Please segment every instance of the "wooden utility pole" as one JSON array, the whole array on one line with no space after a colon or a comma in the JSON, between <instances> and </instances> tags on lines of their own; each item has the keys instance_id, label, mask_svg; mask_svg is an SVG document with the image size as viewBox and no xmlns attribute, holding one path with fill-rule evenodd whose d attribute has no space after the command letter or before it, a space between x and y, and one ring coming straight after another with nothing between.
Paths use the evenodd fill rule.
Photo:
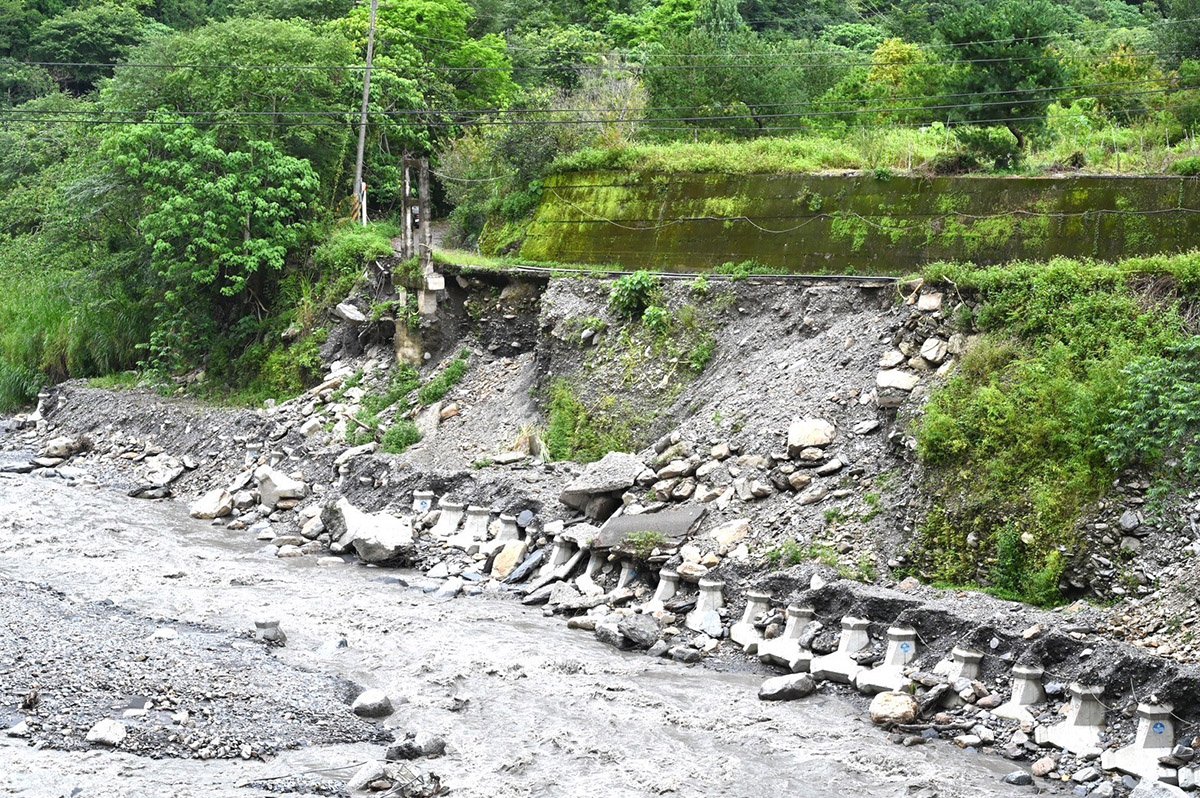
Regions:
<instances>
[{"instance_id":1,"label":"wooden utility pole","mask_svg":"<svg viewBox=\"0 0 1200 798\"><path fill-rule=\"evenodd\" d=\"M411 171L411 162L409 154L406 150L402 157L403 185L402 203L403 233L403 249L402 256L406 259L413 257L414 253L414 243L412 209L413 205L411 195L412 190Z\"/></svg>"},{"instance_id":2,"label":"wooden utility pole","mask_svg":"<svg viewBox=\"0 0 1200 798\"><path fill-rule=\"evenodd\" d=\"M432 233L431 226L432 218L429 163L428 157L421 157L419 164L419 209L421 245L420 249L422 274L427 275L433 272L432 247Z\"/></svg>"},{"instance_id":3,"label":"wooden utility pole","mask_svg":"<svg viewBox=\"0 0 1200 798\"><path fill-rule=\"evenodd\" d=\"M371 0L362 98L354 185L355 199L355 207L360 209L362 224L367 224L366 190L363 182L364 158L367 128L371 78L378 6L378 0Z\"/></svg>"}]
</instances>

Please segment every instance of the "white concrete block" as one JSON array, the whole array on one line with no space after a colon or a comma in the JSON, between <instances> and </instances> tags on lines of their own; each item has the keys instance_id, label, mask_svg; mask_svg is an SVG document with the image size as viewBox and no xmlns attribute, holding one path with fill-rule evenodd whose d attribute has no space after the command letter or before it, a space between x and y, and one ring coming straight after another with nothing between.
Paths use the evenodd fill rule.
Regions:
<instances>
[{"instance_id":1,"label":"white concrete block","mask_svg":"<svg viewBox=\"0 0 1200 798\"><path fill-rule=\"evenodd\" d=\"M1170 754L1174 746L1175 736L1172 718L1172 706L1142 703L1137 708L1138 724L1134 742L1130 745L1119 749L1106 749L1101 756L1101 764L1105 769L1116 770L1145 779L1158 780L1168 775L1166 768L1159 764L1159 758Z\"/></svg>"},{"instance_id":2,"label":"white concrete block","mask_svg":"<svg viewBox=\"0 0 1200 798\"><path fill-rule=\"evenodd\" d=\"M788 667L800 657L801 651L799 639L805 628L812 621L814 614L812 608L790 605L786 611L786 619L784 631L779 637L759 643L758 654L760 661L766 664Z\"/></svg>"},{"instance_id":3,"label":"white concrete block","mask_svg":"<svg viewBox=\"0 0 1200 798\"><path fill-rule=\"evenodd\" d=\"M865 619L847 616L842 619L842 630L837 651L831 654L812 658L809 670L817 680L823 679L852 685L862 668L851 655L861 652L870 646L868 631L869 622Z\"/></svg>"},{"instance_id":4,"label":"white concrete block","mask_svg":"<svg viewBox=\"0 0 1200 798\"><path fill-rule=\"evenodd\" d=\"M1098 699L1105 689L1101 686L1085 686L1076 682L1068 686L1072 697L1066 719L1060 723L1050 727L1042 726L1035 729L1035 739L1038 744L1049 744L1079 755L1089 755L1098 753L1099 736L1103 733L1105 709Z\"/></svg>"},{"instance_id":5,"label":"white concrete block","mask_svg":"<svg viewBox=\"0 0 1200 798\"><path fill-rule=\"evenodd\" d=\"M733 641L742 647L745 652L750 655L756 654L763 637L755 625L755 620L769 612L770 594L759 591L747 591L747 603L741 620L731 627L730 636Z\"/></svg>"}]
</instances>

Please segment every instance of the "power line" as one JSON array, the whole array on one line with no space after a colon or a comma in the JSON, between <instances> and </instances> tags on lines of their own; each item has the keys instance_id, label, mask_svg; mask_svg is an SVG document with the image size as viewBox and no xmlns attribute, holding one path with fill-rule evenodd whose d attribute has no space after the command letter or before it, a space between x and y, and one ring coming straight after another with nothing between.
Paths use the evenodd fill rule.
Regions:
<instances>
[{"instance_id":1,"label":"power line","mask_svg":"<svg viewBox=\"0 0 1200 798\"><path fill-rule=\"evenodd\" d=\"M821 110L779 113L754 113L693 116L657 116L623 119L602 118L580 119L520 119L521 111L504 112L518 118L449 121L421 119L420 124L426 127L441 127L563 125L634 123L649 131L661 129L660 123L701 123L734 121L746 119L762 120L802 119L916 112L928 113L964 109L995 108L1054 102L1053 97L1033 97L1024 99L1013 98L984 102L958 103L838 110ZM347 116L349 111L231 111L189 111L184 113L197 118L203 116L216 117L214 124L234 124L255 125L253 122L223 122L221 117L229 115L248 116L270 119ZM13 109L17 113L29 111L31 115L51 113L75 115L79 122L127 121L98 119L97 115L130 116L139 113L130 111L91 111L86 109L40 112L35 109ZM1079 94L1076 99L1128 98L1170 93L1200 88L1192 85L1139 91ZM412 112L375 111L366 113L376 118L392 118L399 115L406 116ZM429 109L429 114L435 116L455 116L454 111ZM574 109L580 113L597 113L596 109ZM150 124L161 122L173 123L173 120L146 120ZM277 123L282 126L298 126L302 123ZM190 120L179 123L191 124Z\"/></svg>"},{"instance_id":2,"label":"power line","mask_svg":"<svg viewBox=\"0 0 1200 798\"><path fill-rule=\"evenodd\" d=\"M932 44L933 48L958 48L978 45L995 44L1022 44L1038 40L1059 39L1074 41L1080 36L1094 37L1102 33L1125 31L1145 30L1159 25L1169 25L1200 22L1200 16L1173 20L1163 20L1136 28L1125 26L1104 26L1090 28L1078 34L1071 35L1060 32L1030 36L966 41L962 42L947 42ZM599 55L596 51L553 48L524 47L507 44L510 51L523 52L586 55ZM407 33L410 38L447 43L456 43L452 40ZM761 53L722 53L730 57L756 57ZM690 57L708 57L714 53L680 53L675 55ZM844 51L830 50L825 52L835 55L845 55ZM743 20L747 22L762 20ZM921 44L905 42L907 44Z\"/></svg>"},{"instance_id":3,"label":"power line","mask_svg":"<svg viewBox=\"0 0 1200 798\"><path fill-rule=\"evenodd\" d=\"M1076 92L1084 89L1161 84L1165 82L1158 77L1138 80L1097 82L1033 88L1003 90L994 92L966 92L872 98L819 99L799 102L752 104L754 109L777 108L814 108L828 110L829 105L861 105L874 102L897 102L935 100L969 97L985 97L1055 92ZM671 111L704 109L713 107L712 103L700 105L647 107L642 109L626 107L566 108L477 108L473 109L425 108L369 111L370 115L390 117L415 116L454 116L506 114L525 115L560 113L617 113L633 111L643 114ZM64 109L55 113L89 115L94 114L121 115L139 114L167 110L172 114L183 116L333 116L352 113L348 110L290 110L258 111L224 110L205 111L155 108L106 110L107 109ZM878 113L899 110L892 108L864 107L849 109L845 113ZM6 111L11 114L41 114L45 112L38 109L14 108ZM1082 94L1077 97L1134 95L1142 92L1114 92L1100 95ZM960 103L947 106L918 106L922 109L941 107L974 107L976 103ZM1191 86L1165 86L1160 90L1165 92L1189 90Z\"/></svg>"},{"instance_id":4,"label":"power line","mask_svg":"<svg viewBox=\"0 0 1200 798\"><path fill-rule=\"evenodd\" d=\"M420 68L432 71L456 73L508 72L515 71L549 71L563 69L582 71L599 69L617 72L639 72L651 70L747 69L778 68L807 66L888 67L913 66L931 67L970 64L997 64L1040 60L1048 56L1043 54L1034 56L1006 57L929 61L907 64L894 61L839 61L834 60L800 61L793 60L751 63L712 63L708 62L685 64L644 63L609 66L585 63L542 65L518 65L475 67L460 67L426 64ZM166 70L291 71L363 71L364 65L271 64L184 64L133 62L83 62L17 61L22 65L49 68L160 69ZM1190 54L1192 50L1131 52L1122 54L1124 58L1141 59ZM410 70L374 64L374 71L398 72ZM1099 61L1107 56L1096 55Z\"/></svg>"},{"instance_id":5,"label":"power line","mask_svg":"<svg viewBox=\"0 0 1200 798\"><path fill-rule=\"evenodd\" d=\"M188 120L85 120L77 118L63 118L47 116L43 118L26 118L18 121L23 124L89 124L119 126L151 126L174 127L194 124ZM955 121L950 123L957 127L969 127L991 124L1004 124L1028 121L1045 121L1045 115L1039 116L1009 117ZM544 120L520 120L455 124L451 123L430 124L426 127L470 127L476 125L520 126L549 124ZM785 126L766 126L736 129L732 132L754 134L793 132L811 132L808 127L801 125ZM322 122L277 122L275 127L345 128L350 123ZM705 131L694 126L657 126L640 123L643 130L650 132L680 132L697 133ZM896 121L888 123L892 127L919 128L930 126L931 122L907 122ZM613 119L595 121L562 121L561 124L595 124L612 123ZM262 127L260 123L246 122L228 122L223 126ZM0 125L17 123L17 120L4 120L0 117Z\"/></svg>"}]
</instances>

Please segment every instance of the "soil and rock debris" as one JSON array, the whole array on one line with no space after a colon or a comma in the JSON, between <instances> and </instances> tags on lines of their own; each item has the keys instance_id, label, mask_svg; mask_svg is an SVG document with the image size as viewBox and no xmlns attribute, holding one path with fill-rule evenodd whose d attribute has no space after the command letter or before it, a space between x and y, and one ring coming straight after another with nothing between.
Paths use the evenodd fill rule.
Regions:
<instances>
[{"instance_id":1,"label":"soil and rock debris","mask_svg":"<svg viewBox=\"0 0 1200 798\"><path fill-rule=\"evenodd\" d=\"M882 720L903 747L942 737L965 749L995 751L1025 766L1009 780L1024 785L1030 771L1076 794L1123 794L1137 781L1099 767L1097 751L1080 757L1037 744L1037 732L1063 717L1071 681L1103 686L1107 718L1098 746L1114 749L1132 741L1139 699L1173 703L1178 737L1187 742L1199 717L1196 670L1112 640L1111 629L1190 662L1189 621L1137 628L1139 612L1157 611L1154 576L1187 527L1188 504L1178 505L1181 522L1152 518L1140 508L1144 485L1131 476L1122 501L1104 505L1088 523L1096 548L1071 574L1107 598L1127 592L1103 575L1119 551L1137 601L1105 611L1080 602L1050 614L972 594L946 594L892 574L903 571L914 525L924 510L908 427L933 385L971 344L950 323L961 300L933 287L828 286L756 281L666 285L663 299L709 352L697 369L694 348L648 338L609 313L605 282L459 274L436 324L420 331L429 355L421 374L426 385L465 355L471 364L462 382L438 399L393 401L377 413L380 428L411 418L423 439L402 455L387 455L361 436L364 404L389 391L398 373L386 323L348 322L331 338L327 379L295 400L253 411L207 408L141 391L107 392L71 382L44 394L37 410L0 425L0 488L40 486L55 497L118 488L150 513L188 511L209 522L219 545L256 547L254 573L184 587L196 563L126 596L151 614L204 622L223 604L207 605L213 591L255 591L293 569L322 584L351 563L418 568L353 590L337 582L309 611L343 618L349 605L362 610L359 625L391 605L378 599L403 583L426 584L437 602L517 597L618 648L649 650L636 669L669 667L667 681L713 678L756 682L772 674L729 637L781 638L787 605L809 607L816 616L801 638L814 657L837 651L843 616L868 619L868 645L846 653L852 669L880 664L890 627L914 629L918 652L902 675L913 683L914 712ZM588 466L544 460L544 408L548 394L562 383L628 420L629 435L651 443L638 454L614 454ZM321 750L361 738L352 719L301 739L285 723L271 741L239 738L236 724L170 742L155 755L262 756L300 746ZM1045 669L1046 699L1019 723L991 713L1006 699L1012 664L1034 662ZM38 552L75 544L33 531L10 515L9 554L54 570ZM460 646L494 646L530 611L503 601L507 626L463 632ZM864 710L868 701L849 688L789 675L781 695L841 694ZM353 787L441 790L397 771L367 770ZM779 568L769 554L788 541L821 553L824 563ZM1194 781L1189 745L1164 762L1181 786ZM965 677L949 657L956 647L984 654L979 674ZM705 607L696 584L720 579L726 607ZM738 624L751 589L769 592L771 601ZM705 663L724 676L696 676L667 660ZM678 574L677 592L658 601L659 573ZM325 718L325 704L294 707L293 718ZM180 709L139 693L148 715ZM95 563L121 558L91 535ZM149 551L172 548L159 530L140 542ZM727 783L705 795L756 793ZM57 746L87 733L78 718ZM364 684L378 678L367 669L347 676ZM274 706L268 692L236 694ZM667 712L668 733L675 734L681 719ZM400 749L423 748L400 734ZM171 497L168 511L149 503ZM252 650L228 644L241 658Z\"/></svg>"}]
</instances>

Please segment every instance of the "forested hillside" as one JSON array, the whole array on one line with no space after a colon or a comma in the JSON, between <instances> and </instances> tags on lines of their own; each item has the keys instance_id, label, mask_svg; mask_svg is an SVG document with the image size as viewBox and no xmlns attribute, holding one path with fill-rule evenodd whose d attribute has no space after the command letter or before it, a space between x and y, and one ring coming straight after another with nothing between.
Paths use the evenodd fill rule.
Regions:
<instances>
[{"instance_id":1,"label":"forested hillside","mask_svg":"<svg viewBox=\"0 0 1200 798\"><path fill-rule=\"evenodd\" d=\"M325 306L346 296L366 260L390 253L405 153L433 158L436 202L459 242L502 252L539 200L542 179L556 169L637 165L670 170L907 169L943 174L1061 169L1196 173L1193 127L1200 118L1200 1L1134 2L1119 0L901 0L878 2L767 0L645 0L578 3L477 0L380 0L370 98L365 173L373 226L349 224L369 7L340 0L113 0L2 0L0 9L0 80L0 410L27 401L45 381L136 368L161 380L188 374L198 390L251 400L293 393L317 374Z\"/></svg>"}]
</instances>

